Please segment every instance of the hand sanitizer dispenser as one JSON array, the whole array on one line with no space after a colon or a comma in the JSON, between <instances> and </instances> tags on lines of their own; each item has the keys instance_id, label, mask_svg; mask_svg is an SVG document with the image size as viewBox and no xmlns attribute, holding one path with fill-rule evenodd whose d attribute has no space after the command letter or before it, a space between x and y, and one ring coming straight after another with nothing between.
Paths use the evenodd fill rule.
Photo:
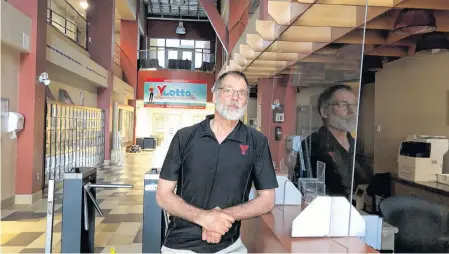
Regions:
<instances>
[{"instance_id":1,"label":"hand sanitizer dispenser","mask_svg":"<svg viewBox=\"0 0 449 254\"><path fill-rule=\"evenodd\" d=\"M14 112L9 112L8 115L7 130L5 131L10 132L11 132L11 138L13 139L17 138L17 132L21 131L23 129L24 123L24 118L22 114Z\"/></svg>"}]
</instances>

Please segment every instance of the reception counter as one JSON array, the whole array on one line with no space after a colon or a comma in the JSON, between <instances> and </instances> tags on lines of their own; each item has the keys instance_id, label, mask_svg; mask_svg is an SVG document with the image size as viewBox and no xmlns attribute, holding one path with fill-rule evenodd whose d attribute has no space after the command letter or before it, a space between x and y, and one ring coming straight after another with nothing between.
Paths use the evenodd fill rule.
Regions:
<instances>
[{"instance_id":1,"label":"reception counter","mask_svg":"<svg viewBox=\"0 0 449 254\"><path fill-rule=\"evenodd\" d=\"M356 237L347 237L329 238L325 237L319 238L292 238L291 235L292 222L296 217L303 210L304 206L276 206L273 211L265 215L248 220L242 221L241 232L241 237L243 242L247 248L249 253L298 253L305 252L309 253L313 252L326 253L330 252L372 253L377 253L377 251Z\"/></svg>"}]
</instances>

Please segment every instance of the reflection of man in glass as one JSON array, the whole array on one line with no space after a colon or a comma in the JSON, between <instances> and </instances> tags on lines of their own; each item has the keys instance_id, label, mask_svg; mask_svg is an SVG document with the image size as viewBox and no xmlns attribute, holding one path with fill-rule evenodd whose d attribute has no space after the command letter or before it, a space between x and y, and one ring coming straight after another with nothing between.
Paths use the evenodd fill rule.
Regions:
<instances>
[{"instance_id":1,"label":"reflection of man in glass","mask_svg":"<svg viewBox=\"0 0 449 254\"><path fill-rule=\"evenodd\" d=\"M302 142L303 153L310 155L303 158L310 161L313 177L316 177L316 167L317 161L323 161L326 165L325 179L327 194L333 196L345 196L349 198L351 187L354 150L354 139L350 132L356 130L357 108L357 99L352 89L346 85L336 85L326 89L319 97L318 102L318 110L324 124L318 131L310 135L307 139ZM358 184L368 183L370 175L368 168L360 158L356 157L354 177L354 190ZM295 170L299 176L300 164L298 155Z\"/></svg>"},{"instance_id":2,"label":"reflection of man in glass","mask_svg":"<svg viewBox=\"0 0 449 254\"><path fill-rule=\"evenodd\" d=\"M152 103L153 101L153 96L154 88L151 86L150 85L149 92L150 92L149 97L149 103Z\"/></svg>"}]
</instances>

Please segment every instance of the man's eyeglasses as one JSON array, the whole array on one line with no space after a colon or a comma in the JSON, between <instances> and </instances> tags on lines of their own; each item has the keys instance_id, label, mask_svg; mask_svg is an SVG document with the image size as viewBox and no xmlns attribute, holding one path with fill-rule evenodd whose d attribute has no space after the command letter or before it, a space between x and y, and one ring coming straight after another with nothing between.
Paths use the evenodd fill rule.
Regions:
<instances>
[{"instance_id":1,"label":"man's eyeglasses","mask_svg":"<svg viewBox=\"0 0 449 254\"><path fill-rule=\"evenodd\" d=\"M229 88L217 88L222 91L225 96L232 96L237 92L239 98L246 98L248 96L248 92L243 90L236 90Z\"/></svg>"},{"instance_id":2,"label":"man's eyeglasses","mask_svg":"<svg viewBox=\"0 0 449 254\"><path fill-rule=\"evenodd\" d=\"M357 109L358 104L352 104L343 102L341 103L336 103L330 104L328 105L332 105L337 107L341 109L349 110L349 109L353 110Z\"/></svg>"}]
</instances>

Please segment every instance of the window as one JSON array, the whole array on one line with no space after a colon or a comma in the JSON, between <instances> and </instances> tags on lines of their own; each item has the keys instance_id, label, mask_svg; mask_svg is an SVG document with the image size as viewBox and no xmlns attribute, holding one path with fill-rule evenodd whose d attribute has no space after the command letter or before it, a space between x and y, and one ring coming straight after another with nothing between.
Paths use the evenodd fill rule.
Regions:
<instances>
[{"instance_id":1,"label":"window","mask_svg":"<svg viewBox=\"0 0 449 254\"><path fill-rule=\"evenodd\" d=\"M181 40L181 47L184 48L195 48L195 41L193 40Z\"/></svg>"},{"instance_id":2,"label":"window","mask_svg":"<svg viewBox=\"0 0 449 254\"><path fill-rule=\"evenodd\" d=\"M183 51L182 54L182 60L188 60L192 61L193 59L192 54L193 56L193 53L188 51Z\"/></svg>"},{"instance_id":3,"label":"window","mask_svg":"<svg viewBox=\"0 0 449 254\"><path fill-rule=\"evenodd\" d=\"M210 42L208 41L196 41L196 48L210 49Z\"/></svg>"},{"instance_id":4,"label":"window","mask_svg":"<svg viewBox=\"0 0 449 254\"><path fill-rule=\"evenodd\" d=\"M165 47L165 40L163 39L150 39L150 46Z\"/></svg>"},{"instance_id":5,"label":"window","mask_svg":"<svg viewBox=\"0 0 449 254\"><path fill-rule=\"evenodd\" d=\"M205 41L193 40L175 39L151 38L149 41L149 56L153 64L157 62L158 64L157 68L179 68L179 66L185 66L180 68L194 69L212 70L215 57L211 52L211 41ZM190 64L185 62L182 64L177 63L176 60L184 60L190 61ZM149 68L154 68L153 65ZM174 60L176 61L168 61L170 60Z\"/></svg>"},{"instance_id":6,"label":"window","mask_svg":"<svg viewBox=\"0 0 449 254\"><path fill-rule=\"evenodd\" d=\"M166 47L173 47L178 48L180 45L180 40L176 39L167 39L166 42Z\"/></svg>"}]
</instances>

